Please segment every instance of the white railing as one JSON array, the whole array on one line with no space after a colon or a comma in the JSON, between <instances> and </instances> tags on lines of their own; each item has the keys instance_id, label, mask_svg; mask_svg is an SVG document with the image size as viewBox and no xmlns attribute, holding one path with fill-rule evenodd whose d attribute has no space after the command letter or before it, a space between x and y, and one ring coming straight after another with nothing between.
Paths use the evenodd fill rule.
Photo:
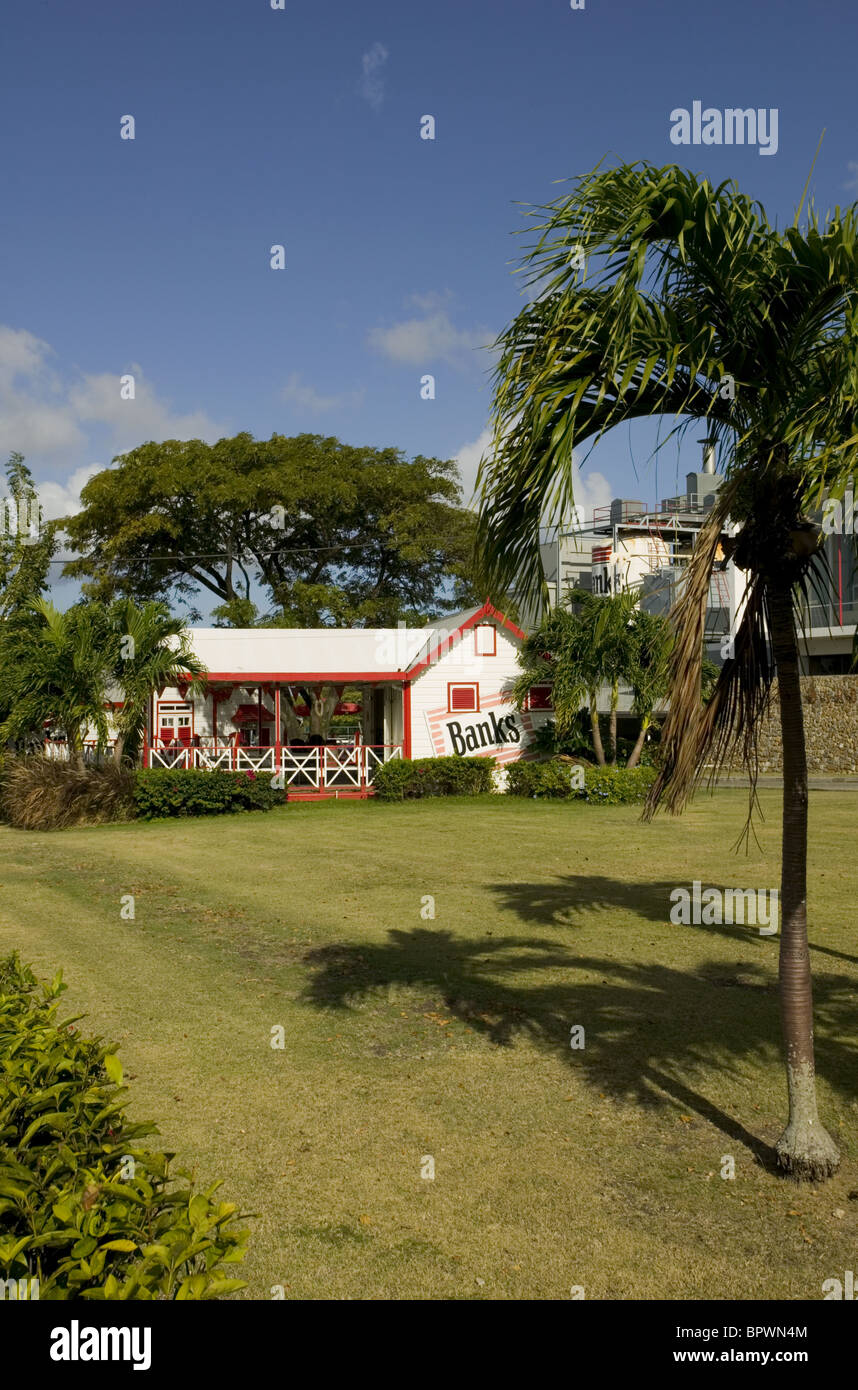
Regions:
<instances>
[{"instance_id":1,"label":"white railing","mask_svg":"<svg viewBox=\"0 0 858 1390\"><path fill-rule=\"evenodd\" d=\"M84 741L82 750L84 763L88 765L93 765L110 759L113 755L113 740L101 745L94 741ZM65 740L46 739L40 748L35 747L33 751L41 751L44 757L59 761L69 761L69 746Z\"/></svg>"},{"instance_id":2,"label":"white railing","mask_svg":"<svg viewBox=\"0 0 858 1390\"><path fill-rule=\"evenodd\" d=\"M377 767L393 759L402 757L402 745L352 745L282 746L278 768L276 747L222 745L169 747L154 746L147 750L147 766L171 770L190 769L234 771L273 775L282 774L284 790L300 791L343 790L361 791L371 787Z\"/></svg>"}]
</instances>

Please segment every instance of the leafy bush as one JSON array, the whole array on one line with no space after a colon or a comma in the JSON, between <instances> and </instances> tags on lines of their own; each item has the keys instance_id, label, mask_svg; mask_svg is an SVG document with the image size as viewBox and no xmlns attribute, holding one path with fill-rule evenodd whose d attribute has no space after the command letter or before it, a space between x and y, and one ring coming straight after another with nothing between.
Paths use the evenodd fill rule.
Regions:
<instances>
[{"instance_id":1,"label":"leafy bush","mask_svg":"<svg viewBox=\"0 0 858 1390\"><path fill-rule=\"evenodd\" d=\"M657 775L656 769L649 766L639 766L634 768L616 767L591 768L585 771L585 798L589 803L616 804L640 802L644 801Z\"/></svg>"},{"instance_id":2,"label":"leafy bush","mask_svg":"<svg viewBox=\"0 0 858 1390\"><path fill-rule=\"evenodd\" d=\"M141 1148L140 1139L159 1132L152 1124L131 1124L124 1115L126 1090L115 1048L96 1038L80 1038L72 1020L57 1021L62 975L39 988L34 974L13 955L0 961L0 1279L18 1281L16 1289L39 1299L194 1300L218 1298L246 1285L227 1276L223 1268L244 1258L247 1232L235 1229L235 1205L213 1200L219 1183L197 1192L188 1172L169 1172L173 1155ZM38 1279L38 1290L26 1282Z\"/></svg>"},{"instance_id":3,"label":"leafy bush","mask_svg":"<svg viewBox=\"0 0 858 1390\"><path fill-rule=\"evenodd\" d=\"M519 760L509 766L507 776L507 794L525 797L564 799L580 799L601 804L617 804L643 801L656 776L655 769L648 767L624 768L586 766L560 758L542 762ZM583 766L583 787L576 785L578 778L573 783L573 770L574 766Z\"/></svg>"},{"instance_id":4,"label":"leafy bush","mask_svg":"<svg viewBox=\"0 0 858 1390\"><path fill-rule=\"evenodd\" d=\"M96 824L130 819L133 815L133 796L131 775L127 769L117 767L112 761L100 766L76 767L68 762L39 756L6 757L0 777L0 815L15 828L38 830L56 829L81 824Z\"/></svg>"},{"instance_id":5,"label":"leafy bush","mask_svg":"<svg viewBox=\"0 0 858 1390\"><path fill-rule=\"evenodd\" d=\"M285 801L284 791L271 788L271 776L266 773L211 771L202 769L151 769L136 769L133 773L133 796L136 813L142 819L227 813L242 810L269 810Z\"/></svg>"},{"instance_id":6,"label":"leafy bush","mask_svg":"<svg viewBox=\"0 0 858 1390\"><path fill-rule=\"evenodd\" d=\"M527 797L570 798L579 796L580 792L574 789L572 783L572 764L563 760L556 759L549 761L530 761L518 760L508 765L506 790L507 794Z\"/></svg>"},{"instance_id":7,"label":"leafy bush","mask_svg":"<svg viewBox=\"0 0 858 1390\"><path fill-rule=\"evenodd\" d=\"M402 800L429 796L476 795L493 792L492 774L496 763L492 757L451 757L416 759L393 759L377 769L373 783L377 796L385 800Z\"/></svg>"}]
</instances>

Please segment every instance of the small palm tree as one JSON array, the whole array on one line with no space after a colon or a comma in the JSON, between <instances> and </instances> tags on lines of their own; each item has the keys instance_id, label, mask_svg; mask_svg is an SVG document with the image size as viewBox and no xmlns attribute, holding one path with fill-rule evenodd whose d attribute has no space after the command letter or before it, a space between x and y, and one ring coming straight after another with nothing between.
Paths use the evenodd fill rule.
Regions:
<instances>
[{"instance_id":1,"label":"small palm tree","mask_svg":"<svg viewBox=\"0 0 858 1390\"><path fill-rule=\"evenodd\" d=\"M536 630L530 633L521 646L517 657L523 673L512 684L511 699L521 709L534 686L551 685L556 734L560 739L571 733L575 719L584 701L589 709L592 741L597 762L603 766L605 760L599 725L597 698L602 679L593 632L594 622L588 622L575 607L557 607L546 615Z\"/></svg>"},{"instance_id":2,"label":"small palm tree","mask_svg":"<svg viewBox=\"0 0 858 1390\"><path fill-rule=\"evenodd\" d=\"M67 741L71 763L83 767L85 737L89 729L94 729L100 744L106 743L108 736L106 708L107 689L111 670L111 635L103 606L84 602L62 613L44 598L36 598L27 607L38 616L36 623L18 622L7 635L3 645L3 705L10 711L0 730L0 739L35 737L40 739L48 721L62 730Z\"/></svg>"},{"instance_id":3,"label":"small palm tree","mask_svg":"<svg viewBox=\"0 0 858 1390\"><path fill-rule=\"evenodd\" d=\"M841 492L855 471L858 404L858 219L855 208L835 212L823 226L814 212L779 232L760 207L728 182L717 188L674 166L637 164L598 170L577 180L570 195L534 212L540 238L524 259L539 292L500 337L492 453L482 464L478 538L489 592L499 596L516 586L535 598L548 594L539 547L540 527L573 505L573 448L635 418L670 415L680 431L702 421L719 446L727 477L698 540L675 616L677 636L671 666L670 711L662 739L663 763L649 806L680 812L708 763L722 767L740 741L755 796L757 730L777 676L783 748L783 804L780 990L790 1117L776 1148L783 1169L799 1178L826 1178L839 1164L838 1150L819 1120L816 1099L806 889L808 790L794 603L814 564L818 536L807 516L826 494ZM746 575L746 595L733 658L726 662L708 704L701 705L702 638L709 580L729 518L735 529L732 560Z\"/></svg>"},{"instance_id":4,"label":"small palm tree","mask_svg":"<svg viewBox=\"0 0 858 1390\"><path fill-rule=\"evenodd\" d=\"M191 694L201 693L205 687L205 667L193 653L182 618L172 617L165 603L152 600L139 607L130 599L120 599L111 606L110 617L114 640L113 677L122 690L123 703L114 716L116 729L114 759L119 765L124 757L135 754L144 730L149 699L153 690L175 685L187 678Z\"/></svg>"},{"instance_id":5,"label":"small palm tree","mask_svg":"<svg viewBox=\"0 0 858 1390\"><path fill-rule=\"evenodd\" d=\"M629 768L635 767L639 761L656 705L665 699L669 691L670 661L674 639L673 627L666 617L637 609L632 616L629 627L628 661L625 671L625 677L632 691L632 709L641 721L638 737L626 763Z\"/></svg>"}]
</instances>

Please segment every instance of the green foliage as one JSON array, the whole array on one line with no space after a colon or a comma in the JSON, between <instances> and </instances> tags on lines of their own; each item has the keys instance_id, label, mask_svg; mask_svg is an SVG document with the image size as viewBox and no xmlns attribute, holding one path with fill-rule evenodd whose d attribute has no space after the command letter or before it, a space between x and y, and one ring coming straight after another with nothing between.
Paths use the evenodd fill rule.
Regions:
<instances>
[{"instance_id":1,"label":"green foliage","mask_svg":"<svg viewBox=\"0 0 858 1390\"><path fill-rule=\"evenodd\" d=\"M138 817L146 820L176 816L190 816L229 813L242 810L269 810L284 803L285 792L271 788L271 777L268 773L213 771L199 769L177 770L149 768L134 770L132 774L134 806Z\"/></svg>"},{"instance_id":2,"label":"green foliage","mask_svg":"<svg viewBox=\"0 0 858 1390\"><path fill-rule=\"evenodd\" d=\"M42 736L47 721L59 727L66 737L71 758L80 762L86 729L93 728L99 741L105 742L109 736L104 702L116 651L108 612L101 605L80 603L62 613L42 598L35 598L28 606L33 619L12 624L3 636L0 657L0 705L8 712L0 728L0 740Z\"/></svg>"},{"instance_id":3,"label":"green foliage","mask_svg":"<svg viewBox=\"0 0 858 1390\"><path fill-rule=\"evenodd\" d=\"M142 737L148 701L152 691L175 685L181 675L190 677L189 693L193 696L203 691L205 668L193 652L182 618L172 616L164 603L151 601L139 607L130 599L124 597L111 606L109 615L116 654L112 676L122 691L123 705L114 715L117 737L114 755L119 762L124 755L135 757Z\"/></svg>"},{"instance_id":4,"label":"green foliage","mask_svg":"<svg viewBox=\"0 0 858 1390\"><path fill-rule=\"evenodd\" d=\"M43 594L49 583L50 564L57 547L56 533L59 523L40 521L38 494L30 472L19 453L12 453L6 465L6 496L15 517L0 514L0 620L14 622L33 600ZM26 521L39 522L28 531ZM19 519L25 522L24 529L19 524Z\"/></svg>"},{"instance_id":5,"label":"green foliage","mask_svg":"<svg viewBox=\"0 0 858 1390\"><path fill-rule=\"evenodd\" d=\"M600 804L616 804L644 802L656 778L656 769L649 766L639 766L634 768L620 767L609 767L586 769L585 774L585 798L588 802Z\"/></svg>"},{"instance_id":6,"label":"green foliage","mask_svg":"<svg viewBox=\"0 0 858 1390\"><path fill-rule=\"evenodd\" d=\"M0 1279L38 1279L38 1299L193 1300L218 1298L246 1285L228 1276L228 1267L243 1258L248 1233L236 1228L236 1206L214 1199L219 1182L199 1192L189 1173L171 1170L172 1155L143 1148L141 1140L159 1131L150 1123L129 1123L124 1113L127 1093L115 1047L98 1038L80 1038L72 1020L58 1021L59 997L65 988L60 975L39 989L35 976L14 954L0 962Z\"/></svg>"},{"instance_id":7,"label":"green foliage","mask_svg":"<svg viewBox=\"0 0 858 1390\"><path fill-rule=\"evenodd\" d=\"M78 766L73 763L42 757L9 757L0 769L0 813L3 819L16 828L32 830L48 830L83 824L96 824L130 819L134 815L132 778L128 770L109 763L99 766Z\"/></svg>"},{"instance_id":8,"label":"green foliage","mask_svg":"<svg viewBox=\"0 0 858 1390\"><path fill-rule=\"evenodd\" d=\"M520 760L510 765L507 772L507 794L522 797L560 799L580 799L597 804L614 804L643 802L657 774L652 767L602 767L584 766L584 787L573 786L573 765L564 758L541 762Z\"/></svg>"},{"instance_id":9,"label":"green foliage","mask_svg":"<svg viewBox=\"0 0 858 1390\"><path fill-rule=\"evenodd\" d=\"M494 759L486 757L451 757L416 759L393 759L377 769L373 783L377 796L384 800L400 800L433 796L477 795L493 792L493 779Z\"/></svg>"},{"instance_id":10,"label":"green foliage","mask_svg":"<svg viewBox=\"0 0 858 1390\"><path fill-rule=\"evenodd\" d=\"M215 598L217 622L237 625L258 621L252 597L255 582L268 592L273 611L263 622L293 626L395 626L399 619L416 623L482 600L472 581L474 518L463 506L455 463L420 456L410 461L398 450L347 446L335 438L308 434L257 440L246 432L210 445L200 440L149 442L117 458L115 466L94 476L82 491L83 509L64 523L72 544L81 554L64 572L85 579L85 593L102 599L124 594L138 599L195 598L200 586Z\"/></svg>"}]
</instances>

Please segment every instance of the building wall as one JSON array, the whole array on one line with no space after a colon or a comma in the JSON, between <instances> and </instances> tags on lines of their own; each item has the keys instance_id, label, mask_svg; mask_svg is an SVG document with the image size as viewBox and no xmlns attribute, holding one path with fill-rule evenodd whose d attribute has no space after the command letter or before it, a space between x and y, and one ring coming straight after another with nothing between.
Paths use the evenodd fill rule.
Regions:
<instances>
[{"instance_id":1,"label":"building wall","mask_svg":"<svg viewBox=\"0 0 858 1390\"><path fill-rule=\"evenodd\" d=\"M509 700L506 692L520 671L516 658L518 643L514 636L496 623L492 623L496 636L496 655L478 655L475 650L475 629L469 629L431 666L414 681L412 687L412 758L437 756L442 750L446 755L456 751L447 728L451 723L459 725L463 736L469 727L487 723L494 741L467 750L468 754L478 753L497 757L501 762L513 760L525 753L537 726L550 716L540 712L519 714ZM457 713L448 711L448 685L478 683L480 713ZM501 744L493 735L498 725L506 739ZM518 734L517 742L505 721L511 718Z\"/></svg>"},{"instance_id":2,"label":"building wall","mask_svg":"<svg viewBox=\"0 0 858 1390\"><path fill-rule=\"evenodd\" d=\"M818 676L801 679L809 771L819 773L858 773L858 676ZM777 700L777 685L775 681L770 714L761 726L759 740L761 772L779 772L782 768L782 751Z\"/></svg>"}]
</instances>

